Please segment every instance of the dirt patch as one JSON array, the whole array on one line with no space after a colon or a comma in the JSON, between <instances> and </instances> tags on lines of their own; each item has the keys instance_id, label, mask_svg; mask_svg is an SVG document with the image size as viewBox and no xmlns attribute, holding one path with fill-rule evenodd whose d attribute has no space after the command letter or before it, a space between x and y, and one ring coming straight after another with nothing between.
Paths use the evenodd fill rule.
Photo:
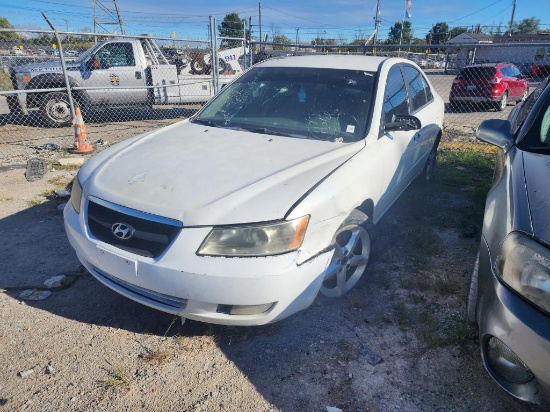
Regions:
<instances>
[{"instance_id":1,"label":"dirt patch","mask_svg":"<svg viewBox=\"0 0 550 412\"><path fill-rule=\"evenodd\" d=\"M51 195L52 190L68 184L75 170L50 170L43 180L27 183L20 167L0 170L0 271L0 297L0 410L149 411L325 411L328 405L347 411L516 411L519 406L495 386L483 369L475 329L465 320L465 296L469 270L479 240L483 197L491 178L491 161L474 167L459 157L441 156L432 187L412 186L378 225L375 254L366 279L341 300L319 297L309 309L273 325L243 328L215 326L189 321L182 326L178 319L130 301L104 287L89 274L79 271L79 262L64 236L62 213L57 209L63 200ZM27 287L42 287L44 280L61 273L77 278L69 286L55 291L43 301L22 301L17 296Z\"/></svg>"}]
</instances>

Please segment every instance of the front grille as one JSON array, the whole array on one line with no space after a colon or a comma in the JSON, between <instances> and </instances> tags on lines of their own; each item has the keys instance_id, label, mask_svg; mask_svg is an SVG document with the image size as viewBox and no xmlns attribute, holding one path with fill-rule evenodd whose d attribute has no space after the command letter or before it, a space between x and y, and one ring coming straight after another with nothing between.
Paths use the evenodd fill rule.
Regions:
<instances>
[{"instance_id":1,"label":"front grille","mask_svg":"<svg viewBox=\"0 0 550 412\"><path fill-rule=\"evenodd\" d=\"M89 199L87 214L88 226L92 235L99 240L138 255L155 258L161 255L176 237L181 229L181 224L159 217L125 208L102 201ZM123 223L132 227L135 231L130 239L121 239L113 234L112 228L115 223Z\"/></svg>"},{"instance_id":2,"label":"front grille","mask_svg":"<svg viewBox=\"0 0 550 412\"><path fill-rule=\"evenodd\" d=\"M126 290L142 297L150 301L169 306L181 311L187 306L187 299L179 298L167 295L134 285L110 275L95 267L93 268L97 275L106 280L113 283Z\"/></svg>"}]
</instances>

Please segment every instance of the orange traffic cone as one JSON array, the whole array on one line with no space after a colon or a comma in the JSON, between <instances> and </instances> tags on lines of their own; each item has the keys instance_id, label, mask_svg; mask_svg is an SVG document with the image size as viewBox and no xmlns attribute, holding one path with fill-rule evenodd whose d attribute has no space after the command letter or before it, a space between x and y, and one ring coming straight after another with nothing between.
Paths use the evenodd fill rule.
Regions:
<instances>
[{"instance_id":1,"label":"orange traffic cone","mask_svg":"<svg viewBox=\"0 0 550 412\"><path fill-rule=\"evenodd\" d=\"M74 148L68 151L72 153L83 154L89 153L93 151L93 147L88 141L88 135L86 129L81 112L79 106L75 106L75 118L74 122L75 132L75 137Z\"/></svg>"}]
</instances>

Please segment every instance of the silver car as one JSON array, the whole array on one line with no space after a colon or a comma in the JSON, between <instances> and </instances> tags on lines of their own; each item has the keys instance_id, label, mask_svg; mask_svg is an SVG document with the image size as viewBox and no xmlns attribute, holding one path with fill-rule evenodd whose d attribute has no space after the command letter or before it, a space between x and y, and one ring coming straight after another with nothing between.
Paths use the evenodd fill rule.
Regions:
<instances>
[{"instance_id":1,"label":"silver car","mask_svg":"<svg viewBox=\"0 0 550 412\"><path fill-rule=\"evenodd\" d=\"M547 80L522 104L515 107L508 120L487 120L482 123L477 132L477 138L500 148L492 187L487 196L482 234L478 256L473 268L468 295L468 317L478 325L482 359L487 371L503 390L521 401L550 407L550 88Z\"/></svg>"}]
</instances>

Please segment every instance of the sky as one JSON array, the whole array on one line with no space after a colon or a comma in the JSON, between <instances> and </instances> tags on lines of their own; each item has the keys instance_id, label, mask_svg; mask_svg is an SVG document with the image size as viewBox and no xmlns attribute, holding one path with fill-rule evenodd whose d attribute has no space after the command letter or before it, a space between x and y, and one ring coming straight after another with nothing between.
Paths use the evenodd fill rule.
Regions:
<instances>
[{"instance_id":1,"label":"sky","mask_svg":"<svg viewBox=\"0 0 550 412\"><path fill-rule=\"evenodd\" d=\"M243 19L252 18L253 37L259 35L260 3L261 11L262 35L283 34L293 41L308 42L317 37L340 40L345 39L350 42L358 38L367 38L373 31L377 0L264 0L260 2L245 0L209 0L205 1L173 0L154 1L148 0L117 0L126 33L134 35L146 33L161 37L170 37L174 31L178 39L207 39L209 15L213 17L219 25L226 14L235 12ZM451 28L457 26L502 26L506 31L511 18L514 0L411 0L410 19L415 37L425 38L431 27L438 22L446 22ZM26 0L19 2L12 0L0 0L0 17L5 17L15 28L50 29L40 13L44 11L59 31L88 32L93 30L93 0ZM550 29L550 0L516 0L514 21L535 17L541 20L540 29ZM392 25L403 20L407 0L380 0L381 24L378 37L385 40ZM98 3L114 10L114 0L102 0Z\"/></svg>"}]
</instances>

